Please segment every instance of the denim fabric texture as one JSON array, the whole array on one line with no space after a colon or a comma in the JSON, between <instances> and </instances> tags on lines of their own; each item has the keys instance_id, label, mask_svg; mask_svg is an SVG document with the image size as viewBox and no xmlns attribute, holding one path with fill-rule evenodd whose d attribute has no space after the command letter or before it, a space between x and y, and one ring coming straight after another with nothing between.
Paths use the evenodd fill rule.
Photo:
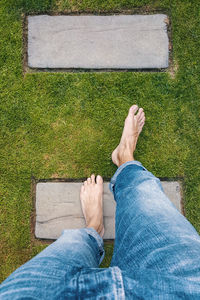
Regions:
<instances>
[{"instance_id":1,"label":"denim fabric texture","mask_svg":"<svg viewBox=\"0 0 200 300\"><path fill-rule=\"evenodd\" d=\"M0 286L0 299L160 299L200 299L200 237L192 225L179 212L164 193L159 179L145 169L139 161L131 161L120 166L110 181L110 187L116 201L116 222L115 226L116 234L113 257L109 268L98 268L104 256L103 240L94 229L90 228L71 230L64 230L60 238L49 246L39 254L12 273Z\"/></svg>"}]
</instances>

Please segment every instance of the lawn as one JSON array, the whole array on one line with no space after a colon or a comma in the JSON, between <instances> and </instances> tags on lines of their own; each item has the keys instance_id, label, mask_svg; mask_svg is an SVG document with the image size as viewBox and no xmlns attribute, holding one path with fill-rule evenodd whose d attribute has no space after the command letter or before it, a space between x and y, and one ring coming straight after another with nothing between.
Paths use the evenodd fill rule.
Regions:
<instances>
[{"instance_id":1,"label":"lawn","mask_svg":"<svg viewBox=\"0 0 200 300\"><path fill-rule=\"evenodd\" d=\"M146 125L140 138L135 157L158 177L184 177L184 204L186 216L196 229L200 233L200 124L199 120L200 114L200 7L199 0L190 1L174 0L147 1L143 0L61 0L57 1L45 0L1 0L0 5L0 138L0 261L1 268L0 277L1 281L18 267L43 249L47 245L32 241L30 219L32 209L31 178L76 178L85 177L94 172L110 178L117 168L112 164L110 154L119 141L123 125L129 106L135 103L143 107L146 113ZM172 30L172 64L168 72L152 72L48 73L41 72L23 74L23 14L55 12L119 12L123 10L133 10L139 7L144 13L160 9L169 14ZM108 266L112 251L112 245L106 245L106 256L103 266Z\"/></svg>"}]
</instances>

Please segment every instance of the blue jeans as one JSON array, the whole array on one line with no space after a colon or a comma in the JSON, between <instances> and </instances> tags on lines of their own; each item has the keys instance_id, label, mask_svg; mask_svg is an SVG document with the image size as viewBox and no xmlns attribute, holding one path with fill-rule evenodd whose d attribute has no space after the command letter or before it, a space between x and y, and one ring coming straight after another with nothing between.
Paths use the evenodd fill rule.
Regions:
<instances>
[{"instance_id":1,"label":"blue jeans","mask_svg":"<svg viewBox=\"0 0 200 300\"><path fill-rule=\"evenodd\" d=\"M88 228L73 230L64 230L60 238L28 262L19 268L2 283L0 290L0 299L138 299L200 299L200 237L194 228L169 200L164 193L159 179L145 169L140 162L132 161L120 166L111 180L110 187L113 192L116 202L116 236L113 256L110 267L102 269L98 268L104 256L103 240L94 229Z\"/></svg>"}]
</instances>

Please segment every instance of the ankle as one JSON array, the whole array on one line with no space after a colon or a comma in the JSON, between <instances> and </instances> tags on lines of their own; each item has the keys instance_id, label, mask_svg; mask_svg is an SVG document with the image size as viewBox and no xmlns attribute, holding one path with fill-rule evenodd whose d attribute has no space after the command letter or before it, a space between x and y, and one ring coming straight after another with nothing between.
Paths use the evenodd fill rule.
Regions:
<instances>
[{"instance_id":1,"label":"ankle","mask_svg":"<svg viewBox=\"0 0 200 300\"><path fill-rule=\"evenodd\" d=\"M102 229L102 225L100 224L95 223L91 223L87 225L86 228L93 228L99 235Z\"/></svg>"},{"instance_id":2,"label":"ankle","mask_svg":"<svg viewBox=\"0 0 200 300\"><path fill-rule=\"evenodd\" d=\"M127 162L135 160L134 159L133 155L132 157L131 155L130 157L119 160L118 167L119 167L123 164Z\"/></svg>"},{"instance_id":3,"label":"ankle","mask_svg":"<svg viewBox=\"0 0 200 300\"><path fill-rule=\"evenodd\" d=\"M125 151L121 152L118 153L118 167L125 163L129 161L133 161L134 159L133 155L131 151L126 149Z\"/></svg>"}]
</instances>

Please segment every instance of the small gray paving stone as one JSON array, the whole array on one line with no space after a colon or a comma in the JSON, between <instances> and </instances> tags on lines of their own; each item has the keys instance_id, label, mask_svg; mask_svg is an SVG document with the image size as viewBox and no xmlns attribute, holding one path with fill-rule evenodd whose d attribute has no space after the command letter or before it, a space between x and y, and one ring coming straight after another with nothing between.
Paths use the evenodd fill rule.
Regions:
<instances>
[{"instance_id":1,"label":"small gray paving stone","mask_svg":"<svg viewBox=\"0 0 200 300\"><path fill-rule=\"evenodd\" d=\"M167 68L169 55L168 38L166 21L167 15L161 14L153 15L123 15L101 16L50 16L46 15L32 16L28 16L28 66L32 68L72 68L95 69L130 69Z\"/></svg>"},{"instance_id":2,"label":"small gray paving stone","mask_svg":"<svg viewBox=\"0 0 200 300\"><path fill-rule=\"evenodd\" d=\"M79 195L82 182L39 182L36 186L36 215L35 234L36 238L49 239L57 239L61 234L64 229L73 229L85 227L85 221L82 213ZM109 189L109 182L104 182L104 200L103 204L105 232L104 239L115 239L115 211L116 205L112 194ZM162 181L161 183L166 194L180 212L181 212L181 187L178 181Z\"/></svg>"}]
</instances>

